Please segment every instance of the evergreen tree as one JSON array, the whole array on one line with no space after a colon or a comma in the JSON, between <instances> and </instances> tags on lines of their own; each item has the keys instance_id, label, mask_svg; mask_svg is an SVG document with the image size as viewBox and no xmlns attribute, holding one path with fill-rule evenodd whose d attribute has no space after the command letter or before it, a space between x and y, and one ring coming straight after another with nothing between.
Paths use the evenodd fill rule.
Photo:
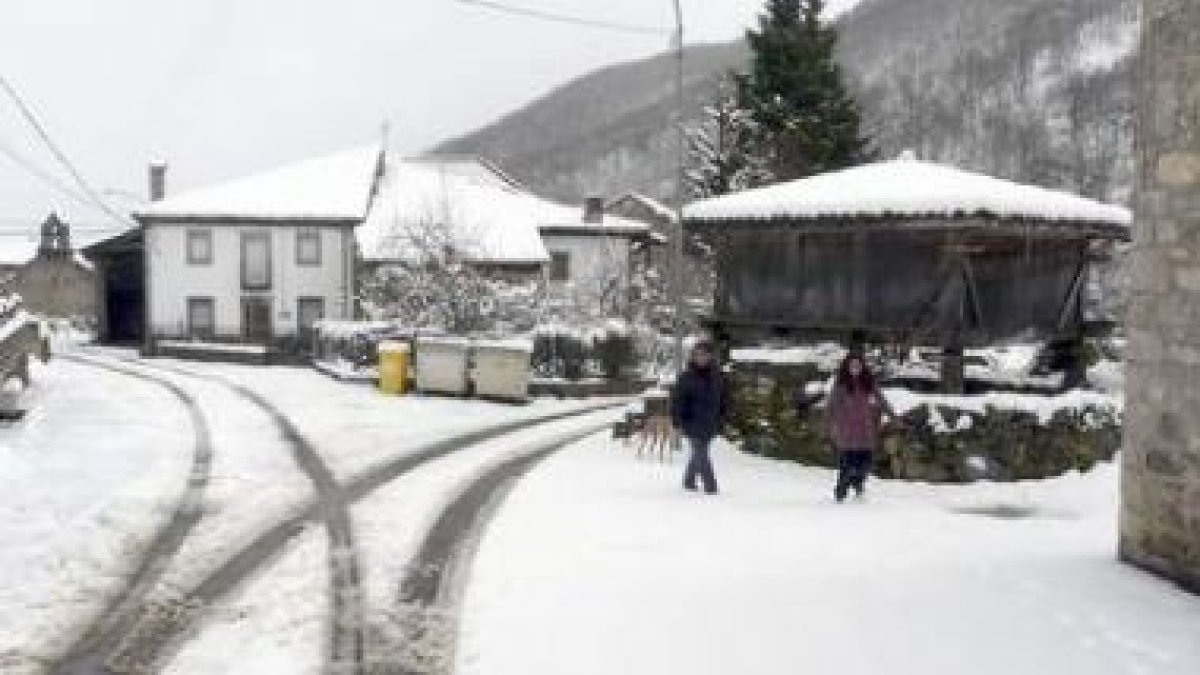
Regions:
<instances>
[{"instance_id":1,"label":"evergreen tree","mask_svg":"<svg viewBox=\"0 0 1200 675\"><path fill-rule=\"evenodd\" d=\"M720 87L715 102L704 109L704 118L701 124L687 130L687 145L689 164L687 175L687 185L691 198L700 199L737 192L770 183L772 176L762 155L760 132L751 112L743 106L736 82L726 82Z\"/></svg>"},{"instance_id":2,"label":"evergreen tree","mask_svg":"<svg viewBox=\"0 0 1200 675\"><path fill-rule=\"evenodd\" d=\"M753 53L751 73L741 79L742 94L765 138L770 169L778 181L792 180L861 163L869 158L867 142L860 133L860 117L857 104L845 89L835 57L836 31L820 21L825 0L768 0L765 13L759 17L759 29L746 34Z\"/></svg>"}]
</instances>

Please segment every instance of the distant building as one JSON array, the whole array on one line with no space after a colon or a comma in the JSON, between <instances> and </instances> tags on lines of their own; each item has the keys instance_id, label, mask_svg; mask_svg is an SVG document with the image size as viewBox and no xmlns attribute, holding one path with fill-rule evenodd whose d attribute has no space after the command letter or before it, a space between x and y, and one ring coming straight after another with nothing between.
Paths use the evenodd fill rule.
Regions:
<instances>
[{"instance_id":1,"label":"distant building","mask_svg":"<svg viewBox=\"0 0 1200 675\"><path fill-rule=\"evenodd\" d=\"M53 212L41 226L36 240L27 236L9 237L0 244L0 278L5 289L21 294L29 311L48 317L92 320L95 315L95 276L91 266L78 256L72 245L70 227Z\"/></svg>"},{"instance_id":2,"label":"distant building","mask_svg":"<svg viewBox=\"0 0 1200 675\"><path fill-rule=\"evenodd\" d=\"M649 223L608 214L602 199L589 199L582 208L559 204L536 196L493 165L475 158L389 159L376 201L358 236L364 262L369 265L411 263L420 260L430 245L452 247L465 261L480 270L510 279L545 279L555 290L573 293L595 301L611 299L619 306L627 299L633 250L652 236L654 230Z\"/></svg>"}]
</instances>

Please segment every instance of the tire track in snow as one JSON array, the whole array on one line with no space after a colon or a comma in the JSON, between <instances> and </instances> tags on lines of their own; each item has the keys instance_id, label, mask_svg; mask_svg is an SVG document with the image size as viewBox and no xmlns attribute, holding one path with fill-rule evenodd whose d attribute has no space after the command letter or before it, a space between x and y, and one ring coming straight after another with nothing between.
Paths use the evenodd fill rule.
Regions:
<instances>
[{"instance_id":1,"label":"tire track in snow","mask_svg":"<svg viewBox=\"0 0 1200 675\"><path fill-rule=\"evenodd\" d=\"M196 399L181 387L168 380L98 360L73 354L59 354L59 358L89 367L98 368L143 381L164 389L182 404L187 411L193 429L194 439L192 466L184 492L177 501L171 517L155 535L123 588L52 670L63 675L78 675L107 672L106 662L121 644L122 637L134 627L149 594L202 516L204 493L210 480L213 455L211 432L208 421Z\"/></svg>"},{"instance_id":2,"label":"tire track in snow","mask_svg":"<svg viewBox=\"0 0 1200 675\"><path fill-rule=\"evenodd\" d=\"M360 564L351 519L341 490L332 472L309 441L299 431L288 417L256 391L220 376L138 360L134 362L142 367L214 383L229 390L267 415L277 428L292 454L296 464L312 484L315 496L306 518L324 523L329 543L328 564L331 582L330 595L333 610L328 628L327 671L333 673L361 673L363 612L360 585ZM121 668L135 671L150 667L159 659L166 644L160 637L164 617L154 615L140 630L133 631L122 649L110 658ZM167 624L186 622L187 615L211 601L202 596L184 600L182 616L165 616ZM289 527L282 530L290 534L287 539L299 532L299 528Z\"/></svg>"},{"instance_id":3,"label":"tire track in snow","mask_svg":"<svg viewBox=\"0 0 1200 675\"><path fill-rule=\"evenodd\" d=\"M286 416L251 389L216 376L134 358L114 357L137 366L213 382L228 387L287 426L280 426L285 438L300 443L293 446L298 464L305 469L318 492L315 499L266 530L233 555L170 606L143 603L114 636L112 647L98 660L93 657L87 669L53 671L65 675L91 675L97 673L139 673L152 671L198 626L207 610L276 558L309 523L323 522L329 532L333 612L330 629L330 652L326 671L334 673L363 673L364 628L359 563L347 507L421 465L491 439L531 427L625 404L610 401L510 422L454 436L410 452L353 477L341 485Z\"/></svg>"},{"instance_id":4,"label":"tire track in snow","mask_svg":"<svg viewBox=\"0 0 1200 675\"><path fill-rule=\"evenodd\" d=\"M531 448L492 467L474 478L461 493L442 509L427 533L400 583L396 611L388 618L389 624L376 639L382 644L371 645L369 672L388 675L447 675L453 671L454 648L461 588L475 555L478 542L488 520L518 481L538 464L552 455L601 430L608 425L598 425Z\"/></svg>"}]
</instances>

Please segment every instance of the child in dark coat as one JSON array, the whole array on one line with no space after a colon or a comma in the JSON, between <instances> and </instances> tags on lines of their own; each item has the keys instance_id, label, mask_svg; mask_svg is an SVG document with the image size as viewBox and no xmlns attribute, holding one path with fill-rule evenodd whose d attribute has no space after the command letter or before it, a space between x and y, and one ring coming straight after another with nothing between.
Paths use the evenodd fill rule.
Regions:
<instances>
[{"instance_id":1,"label":"child in dark coat","mask_svg":"<svg viewBox=\"0 0 1200 675\"><path fill-rule=\"evenodd\" d=\"M711 344L707 342L699 342L692 348L686 370L678 377L672 401L672 419L675 429L688 440L691 452L683 480L683 487L695 491L697 477L701 480L706 494L717 494L718 487L710 456L711 442L720 432L725 422L729 407L729 398L726 386Z\"/></svg>"}]
</instances>

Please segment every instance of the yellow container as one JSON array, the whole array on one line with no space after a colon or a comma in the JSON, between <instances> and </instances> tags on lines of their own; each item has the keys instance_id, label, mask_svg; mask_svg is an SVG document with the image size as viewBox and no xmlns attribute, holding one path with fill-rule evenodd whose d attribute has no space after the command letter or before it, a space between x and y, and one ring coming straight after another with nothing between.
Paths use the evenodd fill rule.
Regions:
<instances>
[{"instance_id":1,"label":"yellow container","mask_svg":"<svg viewBox=\"0 0 1200 675\"><path fill-rule=\"evenodd\" d=\"M386 341L380 343L377 349L378 359L378 377L379 389L385 393L399 395L406 393L407 377L410 351L408 344L402 342Z\"/></svg>"}]
</instances>

